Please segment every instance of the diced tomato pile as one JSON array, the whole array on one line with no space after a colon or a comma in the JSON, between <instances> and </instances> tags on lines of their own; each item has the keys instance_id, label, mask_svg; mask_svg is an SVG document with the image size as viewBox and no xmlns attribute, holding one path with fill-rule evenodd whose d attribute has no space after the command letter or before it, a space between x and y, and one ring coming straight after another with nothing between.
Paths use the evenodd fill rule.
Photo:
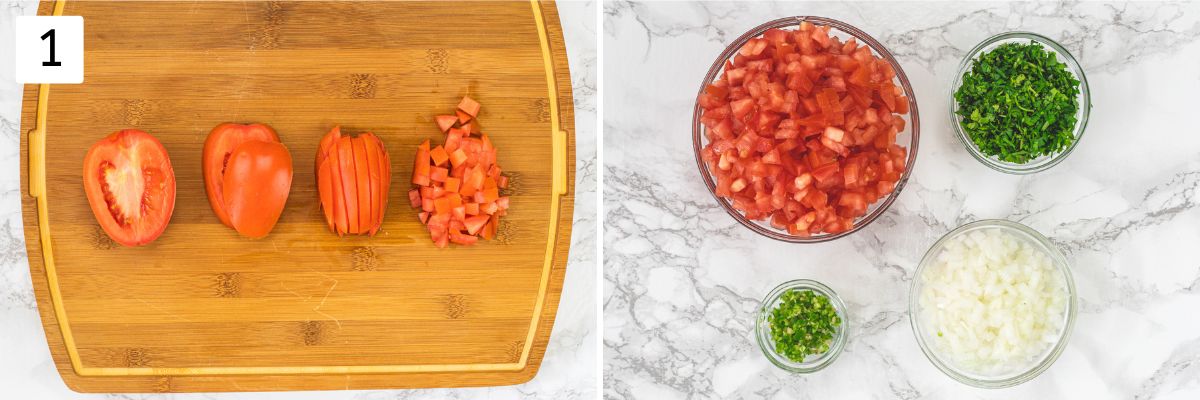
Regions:
<instances>
[{"instance_id":1,"label":"diced tomato pile","mask_svg":"<svg viewBox=\"0 0 1200 400\"><path fill-rule=\"evenodd\" d=\"M408 193L412 206L421 210L418 215L421 222L428 227L433 241L439 247L445 247L451 242L463 245L474 245L479 237L490 239L495 238L500 217L506 214L509 204L509 196L500 196L499 190L508 187L509 179L503 174L497 163L497 152L487 135L481 133L477 119L482 105L469 97L463 97L454 115L437 115L434 120L445 137L444 144L431 148L428 140L420 144L417 153L412 181L415 188Z\"/></svg>"},{"instance_id":2,"label":"diced tomato pile","mask_svg":"<svg viewBox=\"0 0 1200 400\"><path fill-rule=\"evenodd\" d=\"M853 227L855 219L866 214L869 205L892 192L906 167L907 148L896 143L896 136L906 126L899 114L908 114L909 101L893 82L896 73L888 62L873 55L868 45L859 46L854 38L844 41L829 35L830 27L803 22L796 30L772 29L746 43L732 60L726 62L723 75L704 90L699 99L708 142L701 154L717 182L716 192L751 220L769 220L772 227L800 236L842 232Z\"/></svg>"}]
</instances>

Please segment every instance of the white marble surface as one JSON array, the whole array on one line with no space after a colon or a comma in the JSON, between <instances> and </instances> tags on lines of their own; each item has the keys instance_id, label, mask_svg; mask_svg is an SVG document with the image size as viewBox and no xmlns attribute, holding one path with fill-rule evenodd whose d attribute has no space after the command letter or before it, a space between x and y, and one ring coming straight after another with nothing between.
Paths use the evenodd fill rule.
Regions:
<instances>
[{"instance_id":1,"label":"white marble surface","mask_svg":"<svg viewBox=\"0 0 1200 400\"><path fill-rule=\"evenodd\" d=\"M36 3L31 1L0 2L0 72L0 398L11 399L343 399L381 400L386 399L461 399L478 398L501 399L592 399L598 396L596 367L599 355L596 322L595 190L596 154L596 4L592 2L562 2L558 4L568 52L575 99L577 154L576 199L572 244L563 294L547 351L539 373L531 382L517 386L460 389L312 392L154 395L80 395L66 388L54 368L40 322L32 290L22 230L18 168L21 86L14 81L11 59L13 55L12 26L15 16L36 14Z\"/></svg>"},{"instance_id":2,"label":"white marble surface","mask_svg":"<svg viewBox=\"0 0 1200 400\"><path fill-rule=\"evenodd\" d=\"M1200 3L1175 4L1019 3L642 3L612 2L604 9L604 244L604 395L616 399L860 398L999 399L1003 398L1200 399L1200 216L1200 128L1195 124L1200 86ZM913 82L923 119L920 150L911 181L892 208L868 229L826 244L800 245L772 241L741 227L716 204L700 181L691 149L690 122L696 93L707 68L728 42L761 22L792 15L822 15L846 21L874 36L892 50ZM1000 390L975 389L958 383L935 369L918 348L908 323L907 290L918 259L939 236L962 223L985 218L1006 218L1024 223L1052 238L1072 260L1081 308L1069 346L1051 370L1019 387ZM947 112L949 85L962 55L985 37L1007 30L1033 30L1059 40L1080 59L1091 84L1094 106L1086 135L1067 161L1038 175L1019 177L996 173L973 159L952 135ZM804 277L828 283L849 304L851 337L845 351L831 367L809 376L792 375L767 363L752 339L753 313L761 297L779 282Z\"/></svg>"}]
</instances>

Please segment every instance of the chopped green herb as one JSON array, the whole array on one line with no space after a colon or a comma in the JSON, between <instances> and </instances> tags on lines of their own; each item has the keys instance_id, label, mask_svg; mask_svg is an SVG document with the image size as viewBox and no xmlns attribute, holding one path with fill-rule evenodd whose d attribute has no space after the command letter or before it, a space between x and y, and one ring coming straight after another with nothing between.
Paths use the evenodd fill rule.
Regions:
<instances>
[{"instance_id":1,"label":"chopped green herb","mask_svg":"<svg viewBox=\"0 0 1200 400\"><path fill-rule=\"evenodd\" d=\"M1077 121L1079 82L1067 66L1057 60L1055 54L1034 41L1027 43L1005 43L972 60L972 69L963 75L961 85L954 95L958 105L957 114L962 117L961 126L982 153L1009 162L1022 164L1039 157L1061 151L1075 140L1073 133Z\"/></svg>"},{"instance_id":2,"label":"chopped green herb","mask_svg":"<svg viewBox=\"0 0 1200 400\"><path fill-rule=\"evenodd\" d=\"M829 298L811 290L803 289L788 291L781 296L779 304L773 309L769 317L769 322L776 352L796 362L803 362L806 357L823 354L829 351L834 336L843 322L837 313Z\"/></svg>"}]
</instances>

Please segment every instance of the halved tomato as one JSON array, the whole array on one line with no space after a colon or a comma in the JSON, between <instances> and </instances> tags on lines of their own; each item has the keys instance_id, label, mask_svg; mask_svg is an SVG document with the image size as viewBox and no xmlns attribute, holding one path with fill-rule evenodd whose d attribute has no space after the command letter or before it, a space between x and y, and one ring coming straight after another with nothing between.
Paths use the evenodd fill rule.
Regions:
<instances>
[{"instance_id":1,"label":"halved tomato","mask_svg":"<svg viewBox=\"0 0 1200 400\"><path fill-rule=\"evenodd\" d=\"M251 141L238 145L229 158L222 182L223 190L222 194L232 227L242 235L253 238L264 237L272 230L281 215L290 191L290 186L293 174L292 161L289 151L281 142Z\"/></svg>"},{"instance_id":2,"label":"halved tomato","mask_svg":"<svg viewBox=\"0 0 1200 400\"><path fill-rule=\"evenodd\" d=\"M163 145L154 136L139 130L128 129L113 133L97 142L90 148L84 160L84 188L91 208L100 225L110 238L123 246L140 246L152 242L163 233L173 213L176 191L176 181L169 157Z\"/></svg>"},{"instance_id":3,"label":"halved tomato","mask_svg":"<svg viewBox=\"0 0 1200 400\"><path fill-rule=\"evenodd\" d=\"M205 183L205 188L212 208L217 216L224 225L233 227L223 199L223 176L234 149L245 142L256 141L280 142L278 135L271 127L263 124L250 124L222 123L214 128L210 133L205 142L202 158L202 166Z\"/></svg>"}]
</instances>

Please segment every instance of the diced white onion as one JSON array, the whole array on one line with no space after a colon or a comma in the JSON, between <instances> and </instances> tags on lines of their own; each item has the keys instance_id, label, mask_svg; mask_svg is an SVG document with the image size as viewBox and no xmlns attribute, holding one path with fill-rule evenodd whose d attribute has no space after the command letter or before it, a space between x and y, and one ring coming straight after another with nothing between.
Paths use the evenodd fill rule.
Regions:
<instances>
[{"instance_id":1,"label":"diced white onion","mask_svg":"<svg viewBox=\"0 0 1200 400\"><path fill-rule=\"evenodd\" d=\"M1063 327L1068 306L1067 291L1063 274L1054 266L1051 258L1040 249L1012 234L997 228L976 230L949 240L933 263L923 271L919 300L927 341L944 360L962 370L984 376L998 376L1026 370L1053 347Z\"/></svg>"}]
</instances>

